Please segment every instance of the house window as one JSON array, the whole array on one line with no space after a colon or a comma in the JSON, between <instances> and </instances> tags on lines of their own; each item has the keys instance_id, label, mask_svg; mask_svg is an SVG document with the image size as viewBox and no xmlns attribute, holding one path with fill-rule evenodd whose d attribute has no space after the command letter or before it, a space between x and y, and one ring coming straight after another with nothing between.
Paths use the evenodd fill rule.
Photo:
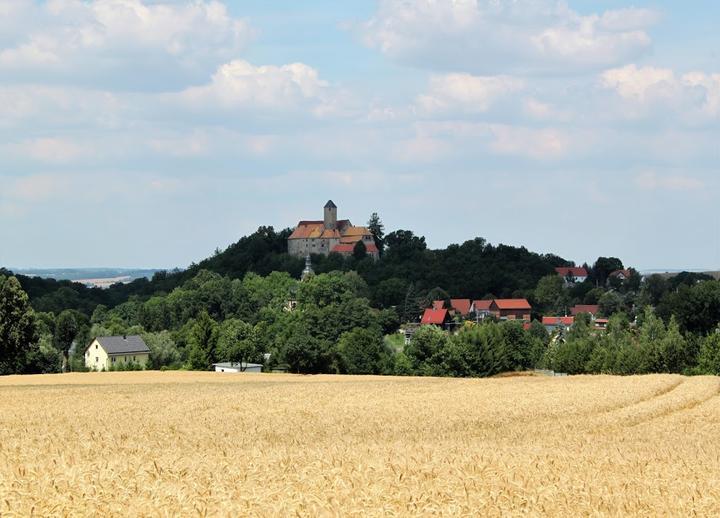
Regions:
<instances>
[{"instance_id":1,"label":"house window","mask_svg":"<svg viewBox=\"0 0 720 518\"><path fill-rule=\"evenodd\" d=\"M98 348L98 344L95 344L96 348L97 351Z\"/></svg>"},{"instance_id":2,"label":"house window","mask_svg":"<svg viewBox=\"0 0 720 518\"><path fill-rule=\"evenodd\" d=\"M133 355L133 361L137 360L136 359L135 355L134 357Z\"/></svg>"},{"instance_id":3,"label":"house window","mask_svg":"<svg viewBox=\"0 0 720 518\"><path fill-rule=\"evenodd\" d=\"M98 363L99 362L99 358L97 356L95 359L95 363Z\"/></svg>"},{"instance_id":4,"label":"house window","mask_svg":"<svg viewBox=\"0 0 720 518\"><path fill-rule=\"evenodd\" d=\"M115 363L116 359L117 358L113 357L111 359L112 363Z\"/></svg>"}]
</instances>

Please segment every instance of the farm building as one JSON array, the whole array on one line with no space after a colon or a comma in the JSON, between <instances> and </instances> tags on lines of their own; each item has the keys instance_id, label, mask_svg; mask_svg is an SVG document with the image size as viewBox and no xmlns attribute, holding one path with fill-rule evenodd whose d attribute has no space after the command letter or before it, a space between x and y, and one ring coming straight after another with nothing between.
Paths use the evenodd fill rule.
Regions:
<instances>
[{"instance_id":1,"label":"farm building","mask_svg":"<svg viewBox=\"0 0 720 518\"><path fill-rule=\"evenodd\" d=\"M234 362L235 363L227 362L219 363L212 364L216 372L241 373L241 372L252 373L258 373L262 372L262 364L247 363L243 362L242 363Z\"/></svg>"},{"instance_id":2,"label":"farm building","mask_svg":"<svg viewBox=\"0 0 720 518\"><path fill-rule=\"evenodd\" d=\"M108 370L112 367L125 363L134 363L144 367L147 363L149 359L150 350L143 340L140 336L108 336L108 337L96 337L85 350L85 364L87 368L97 371Z\"/></svg>"}]
</instances>

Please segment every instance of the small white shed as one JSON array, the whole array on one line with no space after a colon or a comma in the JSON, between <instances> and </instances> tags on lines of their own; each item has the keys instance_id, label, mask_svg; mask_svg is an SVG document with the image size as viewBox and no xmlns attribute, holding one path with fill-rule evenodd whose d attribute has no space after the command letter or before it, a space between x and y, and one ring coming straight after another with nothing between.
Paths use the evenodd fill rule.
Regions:
<instances>
[{"instance_id":1,"label":"small white shed","mask_svg":"<svg viewBox=\"0 0 720 518\"><path fill-rule=\"evenodd\" d=\"M262 372L262 364L246 363L235 363L226 362L220 363L213 364L215 372L242 373L240 372L253 373L258 373Z\"/></svg>"}]
</instances>

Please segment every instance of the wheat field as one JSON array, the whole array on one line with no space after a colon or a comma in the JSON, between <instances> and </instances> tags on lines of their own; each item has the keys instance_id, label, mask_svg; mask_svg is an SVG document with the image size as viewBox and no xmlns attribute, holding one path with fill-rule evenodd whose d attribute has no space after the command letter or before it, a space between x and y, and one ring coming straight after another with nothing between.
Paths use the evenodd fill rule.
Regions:
<instances>
[{"instance_id":1,"label":"wheat field","mask_svg":"<svg viewBox=\"0 0 720 518\"><path fill-rule=\"evenodd\" d=\"M669 375L630 377L585 376L556 378L526 376L483 380L156 372L117 372L0 378L0 516L139 516L347 516L450 515L455 516L560 515L717 515L720 510L720 379L709 377L688 378Z\"/></svg>"}]
</instances>

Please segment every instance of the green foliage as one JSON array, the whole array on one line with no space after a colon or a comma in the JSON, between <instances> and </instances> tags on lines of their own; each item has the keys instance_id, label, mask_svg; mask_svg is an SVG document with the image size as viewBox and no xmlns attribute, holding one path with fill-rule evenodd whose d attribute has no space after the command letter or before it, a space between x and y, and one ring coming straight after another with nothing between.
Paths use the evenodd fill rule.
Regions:
<instances>
[{"instance_id":1,"label":"green foliage","mask_svg":"<svg viewBox=\"0 0 720 518\"><path fill-rule=\"evenodd\" d=\"M389 360L389 353L385 347L382 333L368 329L356 328L343 334L340 338L338 348L341 371L350 374L380 374L385 370Z\"/></svg>"},{"instance_id":2,"label":"green foliage","mask_svg":"<svg viewBox=\"0 0 720 518\"><path fill-rule=\"evenodd\" d=\"M614 314L622 310L623 304L623 299L616 291L608 291L601 296L598 302L600 309L600 313L606 317L610 317Z\"/></svg>"},{"instance_id":3,"label":"green foliage","mask_svg":"<svg viewBox=\"0 0 720 518\"><path fill-rule=\"evenodd\" d=\"M182 355L169 331L164 330L156 333L143 333L142 336L150 351L148 368L157 370L165 367L180 368L182 360Z\"/></svg>"},{"instance_id":4,"label":"green foliage","mask_svg":"<svg viewBox=\"0 0 720 518\"><path fill-rule=\"evenodd\" d=\"M367 256L367 248L363 241L359 239L356 243L353 248L353 258L359 261L365 259Z\"/></svg>"},{"instance_id":5,"label":"green foliage","mask_svg":"<svg viewBox=\"0 0 720 518\"><path fill-rule=\"evenodd\" d=\"M612 257L599 257L593 266L590 273L592 282L593 281L600 285L605 285L610 274L615 271L624 269L623 264L620 259Z\"/></svg>"},{"instance_id":6,"label":"green foliage","mask_svg":"<svg viewBox=\"0 0 720 518\"><path fill-rule=\"evenodd\" d=\"M384 250L384 226L381 221L377 213L373 212L367 224L369 230L373 237L375 243L381 255L383 254Z\"/></svg>"},{"instance_id":7,"label":"green foliage","mask_svg":"<svg viewBox=\"0 0 720 518\"><path fill-rule=\"evenodd\" d=\"M539 310L544 314L559 315L565 314L568 310L569 301L565 292L563 278L556 274L551 274L540 279L534 292L534 299L540 306Z\"/></svg>"},{"instance_id":8,"label":"green foliage","mask_svg":"<svg viewBox=\"0 0 720 518\"><path fill-rule=\"evenodd\" d=\"M202 311L194 322L190 330L189 343L188 364L191 369L200 370L211 370L212 363L216 362L216 351L218 340L218 324L210 317L206 311Z\"/></svg>"},{"instance_id":9,"label":"green foliage","mask_svg":"<svg viewBox=\"0 0 720 518\"><path fill-rule=\"evenodd\" d=\"M238 319L230 319L223 322L220 327L217 351L217 357L219 361L227 361L233 363L263 363L264 344L263 335L263 326L259 325L255 327Z\"/></svg>"},{"instance_id":10,"label":"green foliage","mask_svg":"<svg viewBox=\"0 0 720 518\"><path fill-rule=\"evenodd\" d=\"M414 334L409 344L405 347L404 352L409 360L412 371L421 375L444 375L443 356L448 344L449 340L448 334L434 326L423 326Z\"/></svg>"},{"instance_id":11,"label":"green foliage","mask_svg":"<svg viewBox=\"0 0 720 518\"><path fill-rule=\"evenodd\" d=\"M707 336L704 340L702 344L699 356L699 364L698 366L701 373L715 375L720 375L720 332L716 331Z\"/></svg>"},{"instance_id":12,"label":"green foliage","mask_svg":"<svg viewBox=\"0 0 720 518\"><path fill-rule=\"evenodd\" d=\"M27 294L23 291L19 282L15 277L8 277L0 276L0 374L24 373L30 371L32 366L32 359L39 353L38 346L38 338L35 320L34 312L30 306Z\"/></svg>"}]
</instances>

